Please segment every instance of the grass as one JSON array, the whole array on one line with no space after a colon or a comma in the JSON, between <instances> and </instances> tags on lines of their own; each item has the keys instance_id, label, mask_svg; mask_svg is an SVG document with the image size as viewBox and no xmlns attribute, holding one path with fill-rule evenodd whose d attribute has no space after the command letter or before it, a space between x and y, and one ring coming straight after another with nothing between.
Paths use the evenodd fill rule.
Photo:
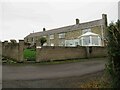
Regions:
<instances>
[{"instance_id":1,"label":"grass","mask_svg":"<svg viewBox=\"0 0 120 90\"><path fill-rule=\"evenodd\" d=\"M42 62L35 62L35 61L26 62L26 61L22 63L17 63L18 62L12 61L12 59L11 60L7 60L7 62L5 62L5 63L3 62L4 64L6 63L6 64L16 64L16 65L19 65L20 64L20 65L26 65L26 64L30 64L30 65L57 65L57 64L77 63L77 62L96 61L96 60L106 60L106 58L91 58L91 59L71 59L71 60L59 60L57 61L57 60L56 61L42 61ZM3 61L4 61L4 60Z\"/></svg>"},{"instance_id":2,"label":"grass","mask_svg":"<svg viewBox=\"0 0 120 90\"><path fill-rule=\"evenodd\" d=\"M26 61L35 61L36 57L36 53L35 49L25 49L24 52L24 58L28 60Z\"/></svg>"}]
</instances>

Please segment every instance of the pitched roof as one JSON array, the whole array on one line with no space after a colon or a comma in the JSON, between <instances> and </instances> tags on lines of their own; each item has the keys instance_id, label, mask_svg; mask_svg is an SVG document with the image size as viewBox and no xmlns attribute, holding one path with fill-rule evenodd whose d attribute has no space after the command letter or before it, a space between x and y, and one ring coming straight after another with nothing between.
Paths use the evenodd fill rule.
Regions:
<instances>
[{"instance_id":1,"label":"pitched roof","mask_svg":"<svg viewBox=\"0 0 120 90\"><path fill-rule=\"evenodd\" d=\"M72 31L80 29L83 29L91 27L103 25L103 19L99 19L99 20L90 21L90 22L81 23L73 25L66 26L64 27L57 28L45 31L39 32L31 33L27 36L25 37L29 37L40 36L48 35L56 33L61 33L65 32Z\"/></svg>"},{"instance_id":2,"label":"pitched roof","mask_svg":"<svg viewBox=\"0 0 120 90\"><path fill-rule=\"evenodd\" d=\"M90 36L100 36L98 34L90 32L86 32L86 33L81 35L79 38L81 37Z\"/></svg>"}]
</instances>

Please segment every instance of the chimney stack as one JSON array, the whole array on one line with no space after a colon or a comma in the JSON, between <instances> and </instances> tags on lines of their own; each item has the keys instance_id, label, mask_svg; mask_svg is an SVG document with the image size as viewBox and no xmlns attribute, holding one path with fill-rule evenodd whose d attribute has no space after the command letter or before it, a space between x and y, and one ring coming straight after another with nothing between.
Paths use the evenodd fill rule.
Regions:
<instances>
[{"instance_id":1,"label":"chimney stack","mask_svg":"<svg viewBox=\"0 0 120 90\"><path fill-rule=\"evenodd\" d=\"M43 31L46 31L45 27L44 29L43 27Z\"/></svg>"},{"instance_id":2,"label":"chimney stack","mask_svg":"<svg viewBox=\"0 0 120 90\"><path fill-rule=\"evenodd\" d=\"M76 21L76 25L79 24L79 19L77 17Z\"/></svg>"},{"instance_id":3,"label":"chimney stack","mask_svg":"<svg viewBox=\"0 0 120 90\"><path fill-rule=\"evenodd\" d=\"M107 14L102 14L102 18L104 21L105 26L107 27Z\"/></svg>"}]
</instances>

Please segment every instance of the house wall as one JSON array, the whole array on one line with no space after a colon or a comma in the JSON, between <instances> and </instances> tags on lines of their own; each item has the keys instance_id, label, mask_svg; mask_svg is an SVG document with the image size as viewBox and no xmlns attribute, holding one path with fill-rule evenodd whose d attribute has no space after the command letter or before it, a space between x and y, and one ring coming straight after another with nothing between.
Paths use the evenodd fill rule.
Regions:
<instances>
[{"instance_id":1,"label":"house wall","mask_svg":"<svg viewBox=\"0 0 120 90\"><path fill-rule=\"evenodd\" d=\"M68 40L73 39L77 39L81 34L80 30L81 31L79 28L78 30L67 32L66 35L65 39Z\"/></svg>"},{"instance_id":2,"label":"house wall","mask_svg":"<svg viewBox=\"0 0 120 90\"><path fill-rule=\"evenodd\" d=\"M78 26L74 25L76 28L73 28L76 30L65 32L66 34L65 39L63 39L64 40L76 39L77 38L81 35L82 35L82 30L90 28L93 33L99 34L102 38L102 46L104 46L104 39L106 39L107 31L106 33L107 21L107 15L106 14L102 14L102 19L97 20L89 22L78 24ZM47 44L49 47L51 43L54 43L55 46L59 46L59 44L62 40L62 39L59 39L58 37L58 33L54 33L53 31L54 37L55 38L51 40L50 41L49 36L50 35L46 34L47 38L46 36L47 40ZM24 39L29 38L29 40L31 40L31 36L27 37ZM40 39L40 36L37 36L37 39L39 37ZM65 28L63 27L63 29L67 29Z\"/></svg>"},{"instance_id":3,"label":"house wall","mask_svg":"<svg viewBox=\"0 0 120 90\"><path fill-rule=\"evenodd\" d=\"M73 59L86 58L87 58L102 57L107 56L107 51L105 47L92 47L92 51L90 54L87 48L85 47L59 47L57 46L53 47L45 46L47 47L37 48L36 52L37 50L36 55L36 62L45 61L61 60Z\"/></svg>"},{"instance_id":4,"label":"house wall","mask_svg":"<svg viewBox=\"0 0 120 90\"><path fill-rule=\"evenodd\" d=\"M59 46L59 43L63 40L69 40L76 39L80 36L82 35L82 30L78 29L79 30L70 31L65 33L65 38L63 39L58 38L59 36L60 35L56 33L55 35L54 33L54 39L50 39L50 41L48 37L47 39L47 42L51 44L52 43L54 43L55 46ZM94 27L89 27L93 33L99 34L102 38L101 26L96 26ZM84 30L84 29L83 28L83 30ZM103 43L103 42L102 41L102 43Z\"/></svg>"},{"instance_id":5,"label":"house wall","mask_svg":"<svg viewBox=\"0 0 120 90\"><path fill-rule=\"evenodd\" d=\"M51 35L54 35L54 39L50 39L50 36L48 35L46 35L47 43L48 46L50 46L52 42L55 46L59 46L59 45L62 40L69 40L76 39L80 36L82 35L82 30L83 30L85 29L80 30L82 29L77 29L79 30L70 31L65 33L65 38L61 39L59 37L59 33L55 33ZM96 26L92 27L87 27L90 28L92 32L98 34L102 37L101 26ZM35 38L34 36L35 40L35 41L39 39L40 37ZM30 42L31 38L31 36L29 39ZM101 42L103 43L103 41ZM42 36L41 35L41 37L42 37ZM104 44L102 44L102 45L103 45Z\"/></svg>"}]
</instances>

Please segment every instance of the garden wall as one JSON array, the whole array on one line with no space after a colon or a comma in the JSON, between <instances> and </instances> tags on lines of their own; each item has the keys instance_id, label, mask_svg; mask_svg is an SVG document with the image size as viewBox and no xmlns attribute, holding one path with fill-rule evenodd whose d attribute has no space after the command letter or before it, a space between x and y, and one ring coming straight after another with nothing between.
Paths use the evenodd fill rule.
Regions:
<instances>
[{"instance_id":1,"label":"garden wall","mask_svg":"<svg viewBox=\"0 0 120 90\"><path fill-rule=\"evenodd\" d=\"M89 57L95 58L98 57L103 57L107 56L107 48L103 47L91 47L92 50L90 54L89 52Z\"/></svg>"},{"instance_id":2,"label":"garden wall","mask_svg":"<svg viewBox=\"0 0 120 90\"><path fill-rule=\"evenodd\" d=\"M0 40L0 62L1 64L2 56L2 42Z\"/></svg>"},{"instance_id":3,"label":"garden wall","mask_svg":"<svg viewBox=\"0 0 120 90\"><path fill-rule=\"evenodd\" d=\"M38 48L36 49L37 53L36 51L36 60L37 62L44 61L60 60L72 59L87 58L98 57L102 57L107 56L107 51L105 47L91 47L93 48L89 47L85 48L87 47L79 47L81 46L77 47L60 47L54 46L56 47L44 46L46 47Z\"/></svg>"},{"instance_id":4,"label":"garden wall","mask_svg":"<svg viewBox=\"0 0 120 90\"><path fill-rule=\"evenodd\" d=\"M2 55L8 58L10 58L18 61L19 62L23 61L24 59L23 55L24 47L24 40L19 40L19 43L13 42L7 42L9 41L2 42Z\"/></svg>"}]
</instances>

